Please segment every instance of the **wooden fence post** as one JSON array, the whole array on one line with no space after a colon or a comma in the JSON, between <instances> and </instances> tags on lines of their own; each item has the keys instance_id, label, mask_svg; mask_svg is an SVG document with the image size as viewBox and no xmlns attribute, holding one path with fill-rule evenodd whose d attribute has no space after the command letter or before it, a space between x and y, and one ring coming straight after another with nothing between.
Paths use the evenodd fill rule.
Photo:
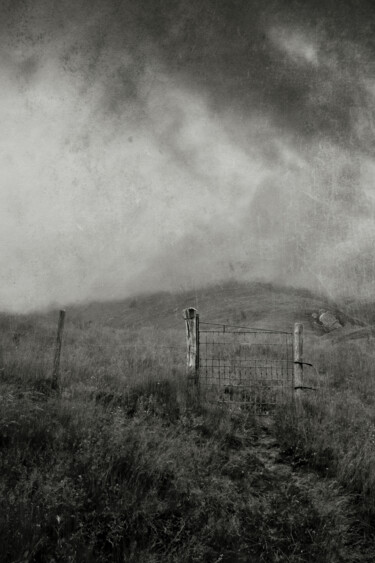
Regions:
<instances>
[{"instance_id":1,"label":"wooden fence post","mask_svg":"<svg viewBox=\"0 0 375 563\"><path fill-rule=\"evenodd\" d=\"M301 388L303 384L303 325L300 323L295 323L294 328L294 368L293 373L294 377L293 379L295 396L300 400L301 392Z\"/></svg>"},{"instance_id":2,"label":"wooden fence post","mask_svg":"<svg viewBox=\"0 0 375 563\"><path fill-rule=\"evenodd\" d=\"M54 357L52 377L52 389L59 389L59 379L60 361L62 342L62 338L64 326L65 316L65 310L60 310L57 332L55 351Z\"/></svg>"},{"instance_id":3,"label":"wooden fence post","mask_svg":"<svg viewBox=\"0 0 375 563\"><path fill-rule=\"evenodd\" d=\"M199 362L199 314L195 308L190 307L183 310L186 327L187 356L187 369L188 375L193 376L195 383L198 384Z\"/></svg>"}]
</instances>

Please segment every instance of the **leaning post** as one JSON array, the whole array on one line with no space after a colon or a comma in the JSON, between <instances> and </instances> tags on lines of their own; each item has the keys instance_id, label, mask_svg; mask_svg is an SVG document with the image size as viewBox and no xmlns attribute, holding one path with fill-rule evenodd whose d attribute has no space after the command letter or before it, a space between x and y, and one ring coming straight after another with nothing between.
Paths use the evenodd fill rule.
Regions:
<instances>
[{"instance_id":1,"label":"leaning post","mask_svg":"<svg viewBox=\"0 0 375 563\"><path fill-rule=\"evenodd\" d=\"M293 373L294 393L296 398L300 401L301 395L301 388L303 384L303 324L299 323L295 323L294 328L294 368Z\"/></svg>"},{"instance_id":2,"label":"leaning post","mask_svg":"<svg viewBox=\"0 0 375 563\"><path fill-rule=\"evenodd\" d=\"M187 360L187 371L188 377L194 380L195 384L198 384L199 368L199 314L195 308L191 307L184 309L183 313L185 321L186 327Z\"/></svg>"},{"instance_id":3,"label":"leaning post","mask_svg":"<svg viewBox=\"0 0 375 563\"><path fill-rule=\"evenodd\" d=\"M54 359L53 365L52 380L52 389L58 389L59 387L60 358L61 354L62 340L64 326L65 316L65 310L60 310L58 324L56 341Z\"/></svg>"}]
</instances>

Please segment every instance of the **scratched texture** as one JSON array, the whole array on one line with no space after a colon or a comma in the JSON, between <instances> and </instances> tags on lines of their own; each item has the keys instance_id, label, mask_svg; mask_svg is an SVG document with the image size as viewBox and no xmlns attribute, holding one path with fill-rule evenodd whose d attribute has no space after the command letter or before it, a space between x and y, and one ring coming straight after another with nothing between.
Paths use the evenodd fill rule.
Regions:
<instances>
[{"instance_id":1,"label":"scratched texture","mask_svg":"<svg viewBox=\"0 0 375 563\"><path fill-rule=\"evenodd\" d=\"M375 4L371 1L355 1L165 0L122 1L118 0L1 0L0 5L0 160L0 308L17 311L94 299L120 299L142 291L187 289L220 280L244 281L258 279L323 291L334 297L352 295L368 298L374 292L375 253L374 190L375 167L374 140L375 76L374 72Z\"/></svg>"}]
</instances>

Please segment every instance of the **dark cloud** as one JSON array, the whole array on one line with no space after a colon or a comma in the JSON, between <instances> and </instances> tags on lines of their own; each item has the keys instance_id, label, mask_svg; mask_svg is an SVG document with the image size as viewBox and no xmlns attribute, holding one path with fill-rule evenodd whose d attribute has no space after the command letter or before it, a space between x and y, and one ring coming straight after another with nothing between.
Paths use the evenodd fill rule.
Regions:
<instances>
[{"instance_id":1,"label":"dark cloud","mask_svg":"<svg viewBox=\"0 0 375 563\"><path fill-rule=\"evenodd\" d=\"M215 0L1 0L0 5L0 44L2 49L3 111L7 116L9 133L0 136L4 157L4 185L11 195L22 189L28 176L35 195L12 200L6 226L19 213L23 218L30 208L43 224L43 205L48 209L51 233L61 212L65 231L49 244L40 227L32 222L35 238L28 237L27 221L19 238L43 249L41 272L20 253L12 270L24 272L21 281L33 276L32 293L46 292L47 281L59 279L68 262L73 281L61 290L64 299L107 295L111 287L118 298L124 294L123 276L131 291L177 285L184 279L185 257L195 264L201 282L228 275L259 275L311 285L311 269L332 288L337 287L348 263L353 285L352 255L366 256L360 279L369 279L372 263L368 258L367 243L374 238L370 225L374 217L370 165L374 152L374 39L375 5L371 1ZM55 271L49 271L50 257L60 245L60 259ZM19 160L21 173L9 162Z\"/></svg>"},{"instance_id":2,"label":"dark cloud","mask_svg":"<svg viewBox=\"0 0 375 563\"><path fill-rule=\"evenodd\" d=\"M374 145L367 145L353 130L353 113L365 105L367 95L361 80L364 76L370 77L373 63L374 31L369 21L375 15L373 6L365 3L359 8L357 3L340 2L323 4L274 2L267 5L265 10L263 2L205 2L202 6L192 2L185 14L181 11L179 26L163 40L164 56L173 70L181 73L209 92L213 103L221 108L232 107L241 112L269 114L281 128L285 128L305 137L326 136L336 142L371 152ZM301 62L297 64L273 42L270 33L273 28L284 29L286 43L296 31L313 39L321 62L315 65ZM171 20L177 21L177 13Z\"/></svg>"},{"instance_id":3,"label":"dark cloud","mask_svg":"<svg viewBox=\"0 0 375 563\"><path fill-rule=\"evenodd\" d=\"M373 61L375 8L372 2L351 2L347 0L326 2L304 2L278 1L265 3L259 0L225 0L185 1L145 0L141 2L112 0L100 0L71 2L65 1L18 1L2 3L2 23L4 28L14 28L16 40L34 42L43 41L48 34L66 35L72 39L65 55L66 60L81 57L81 71L95 73L99 61L105 51L123 50L134 55L135 63L141 71L143 63L141 54L145 45L151 46L157 56L161 56L168 68L210 92L214 103L238 106L248 110L259 109L276 113L283 125L289 124L305 134L322 130L328 133L331 128L335 135L344 134L350 122L349 108L358 104L363 87L356 82L359 75L368 72ZM315 37L320 55L337 61L337 76L324 64L317 68L298 67L277 49L270 38L270 27L284 27L287 34L297 30ZM319 83L334 81L332 99L313 100ZM330 124L323 126L328 116Z\"/></svg>"},{"instance_id":4,"label":"dark cloud","mask_svg":"<svg viewBox=\"0 0 375 563\"><path fill-rule=\"evenodd\" d=\"M83 73L88 81L99 78L107 85L107 97L103 102L107 110L120 113L125 99L137 99L139 79L149 61L159 57L171 75L176 75L190 86L208 94L214 109L269 115L278 127L305 138L326 137L337 143L371 154L374 148L372 136L355 129L357 113L366 107L373 118L373 108L363 79L371 78L374 67L374 36L375 9L373 2L338 1L316 2L242 0L232 1L225 0L186 1L144 0L140 2L112 0L95 0L91 2L58 1L19 1L2 3L2 20L4 28L14 30L13 39L27 45L41 43L54 36L66 39L66 48L61 56L66 71ZM298 64L274 39L273 30L280 30L286 43L293 40L293 33L306 36L314 43L318 59L315 64L300 60ZM116 57L111 64L111 56L122 52L124 56L123 62ZM31 70L25 60L23 71L26 75Z\"/></svg>"}]
</instances>

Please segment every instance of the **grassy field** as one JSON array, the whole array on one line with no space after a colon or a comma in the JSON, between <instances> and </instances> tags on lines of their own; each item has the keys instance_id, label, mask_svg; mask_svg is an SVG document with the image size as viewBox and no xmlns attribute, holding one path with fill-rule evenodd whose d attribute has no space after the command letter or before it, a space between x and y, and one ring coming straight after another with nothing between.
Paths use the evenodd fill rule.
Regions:
<instances>
[{"instance_id":1,"label":"grassy field","mask_svg":"<svg viewBox=\"0 0 375 563\"><path fill-rule=\"evenodd\" d=\"M372 335L355 339L350 335L362 326L340 311L345 326L340 336L321 333L313 324L311 314L320 308L334 305L309 293L259 284L236 286L226 285L191 294L147 296L114 304L95 304L68 311L63 347L60 392L52 391L50 382L57 315L1 316L0 347L0 562L92 561L177 562L305 562L373 561L375 502L375 395L372 368L375 356ZM197 401L186 381L184 331L181 309L194 304L207 319L260 326L290 327L295 320L304 322L306 330L305 356L317 369L305 368L305 382L318 390L304 391L301 410L291 403L281 405L271 418L256 418L246 410L233 412Z\"/></svg>"}]
</instances>

